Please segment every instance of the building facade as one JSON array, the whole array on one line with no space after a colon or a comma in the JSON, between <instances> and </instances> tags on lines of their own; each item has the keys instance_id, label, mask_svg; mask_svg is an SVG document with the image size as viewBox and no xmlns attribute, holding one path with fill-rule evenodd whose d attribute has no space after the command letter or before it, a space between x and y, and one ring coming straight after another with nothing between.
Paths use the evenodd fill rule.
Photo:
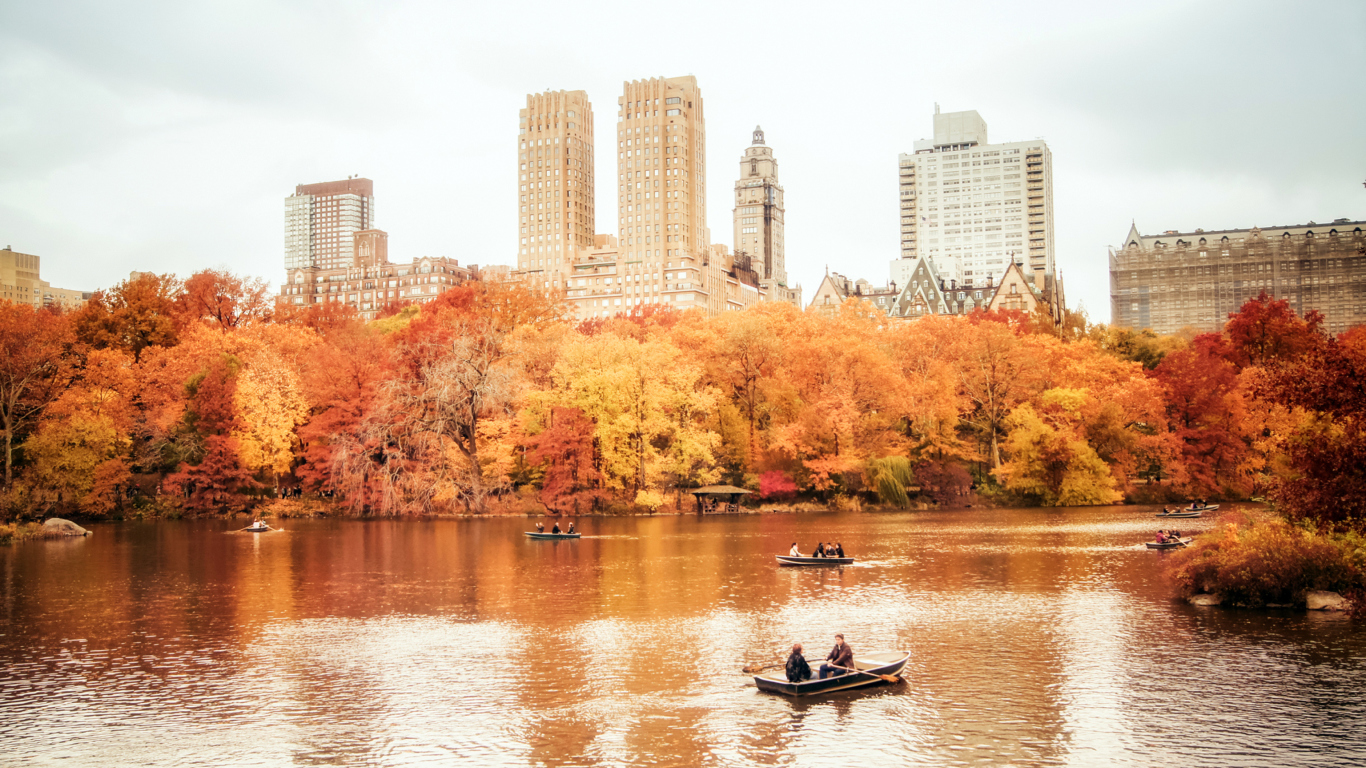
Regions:
<instances>
[{"instance_id":1,"label":"building facade","mask_svg":"<svg viewBox=\"0 0 1366 768\"><path fill-rule=\"evenodd\" d=\"M538 269L547 274L559 274L561 280L575 250L594 247L595 226L593 140L593 111L585 91L561 91L527 94L526 106L520 110L518 141L518 212L519 242L518 263L519 269Z\"/></svg>"},{"instance_id":2,"label":"building facade","mask_svg":"<svg viewBox=\"0 0 1366 768\"><path fill-rule=\"evenodd\" d=\"M333 302L353 306L364 320L373 320L388 306L426 303L444 291L479 277L478 266L461 267L457 260L444 257L416 257L409 263L392 264L388 256L387 232L371 229L353 234L352 262L342 267L305 267L288 270L285 284L281 286L278 302L298 307Z\"/></svg>"},{"instance_id":3,"label":"building facade","mask_svg":"<svg viewBox=\"0 0 1366 768\"><path fill-rule=\"evenodd\" d=\"M1338 219L1331 223L1229 230L1182 232L1169 230L1157 235L1141 235L1133 225L1122 247L1109 249L1112 325L1151 329L1158 333L1173 333L1187 327L1202 332L1220 331L1229 315L1263 291L1286 302L1301 315L1315 309L1325 316L1325 330L1335 334L1366 321L1366 222Z\"/></svg>"},{"instance_id":4,"label":"building facade","mask_svg":"<svg viewBox=\"0 0 1366 768\"><path fill-rule=\"evenodd\" d=\"M354 235L358 232L371 229L375 226L375 205L372 180L363 178L349 178L344 180L312 184L298 185L293 195L285 199L285 267L286 271L305 268L332 269L346 268L354 262Z\"/></svg>"},{"instance_id":5,"label":"building facade","mask_svg":"<svg viewBox=\"0 0 1366 768\"><path fill-rule=\"evenodd\" d=\"M53 287L48 281L42 280L40 274L41 258L37 255L14 251L11 246L6 246L0 253L0 299L29 305L36 308L59 306L68 309L78 309L92 296L91 292Z\"/></svg>"},{"instance_id":6,"label":"building facade","mask_svg":"<svg viewBox=\"0 0 1366 768\"><path fill-rule=\"evenodd\" d=\"M996 284L1009 266L1021 260L1027 272L1040 271L1050 279L1056 274L1053 228L1052 169L1050 149L1043 140L989 144L986 123L976 111L940 113L936 105L933 140L916 140L913 153L899 155L899 170L901 259L892 262L891 280L903 282L916 257L923 255L933 260L941 276L967 288L983 286L990 277Z\"/></svg>"},{"instance_id":7,"label":"building facade","mask_svg":"<svg viewBox=\"0 0 1366 768\"><path fill-rule=\"evenodd\" d=\"M769 300L786 301L800 307L801 303L800 290L789 289L785 264L785 210L782 187L778 178L778 165L771 148L767 146L762 128L756 125L751 146L745 150L740 162L740 173L734 188L733 233L736 257L748 256L752 267L767 292Z\"/></svg>"}]
</instances>

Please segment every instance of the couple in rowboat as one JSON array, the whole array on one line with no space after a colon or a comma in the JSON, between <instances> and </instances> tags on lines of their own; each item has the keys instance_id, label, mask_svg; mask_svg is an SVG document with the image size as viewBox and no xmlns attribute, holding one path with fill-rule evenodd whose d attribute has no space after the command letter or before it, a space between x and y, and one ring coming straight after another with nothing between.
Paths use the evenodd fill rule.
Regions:
<instances>
[{"instance_id":1,"label":"couple in rowboat","mask_svg":"<svg viewBox=\"0 0 1366 768\"><path fill-rule=\"evenodd\" d=\"M853 652L850 646L846 643L842 634L836 634L834 647L826 657L826 662L819 669L819 679L847 674L849 670L854 668ZM803 655L801 643L796 643L793 647L786 663L786 675L789 682L802 682L811 678L811 670Z\"/></svg>"}]
</instances>

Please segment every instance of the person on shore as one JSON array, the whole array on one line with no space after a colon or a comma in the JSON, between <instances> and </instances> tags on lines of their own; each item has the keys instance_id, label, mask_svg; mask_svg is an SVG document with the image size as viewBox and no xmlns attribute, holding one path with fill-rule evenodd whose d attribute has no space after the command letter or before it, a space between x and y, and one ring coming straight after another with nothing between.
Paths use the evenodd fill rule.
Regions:
<instances>
[{"instance_id":1,"label":"person on shore","mask_svg":"<svg viewBox=\"0 0 1366 768\"><path fill-rule=\"evenodd\" d=\"M793 542L791 548L789 552L789 556L800 557L801 555L797 542Z\"/></svg>"},{"instance_id":2,"label":"person on shore","mask_svg":"<svg viewBox=\"0 0 1366 768\"><path fill-rule=\"evenodd\" d=\"M562 532L557 521L553 526L551 533L554 534L561 534Z\"/></svg>"},{"instance_id":3,"label":"person on shore","mask_svg":"<svg viewBox=\"0 0 1366 768\"><path fill-rule=\"evenodd\" d=\"M809 680L812 674L808 663L803 656L801 643L793 644L791 652L786 663L786 676L789 681L794 683Z\"/></svg>"},{"instance_id":4,"label":"person on shore","mask_svg":"<svg viewBox=\"0 0 1366 768\"><path fill-rule=\"evenodd\" d=\"M845 554L842 547L842 543L837 542L835 546L835 556L838 558L844 558Z\"/></svg>"},{"instance_id":5,"label":"person on shore","mask_svg":"<svg viewBox=\"0 0 1366 768\"><path fill-rule=\"evenodd\" d=\"M852 648L846 643L843 634L835 634L835 647L827 654L826 662L821 665L819 672L820 679L847 674L847 670L854 668Z\"/></svg>"}]
</instances>

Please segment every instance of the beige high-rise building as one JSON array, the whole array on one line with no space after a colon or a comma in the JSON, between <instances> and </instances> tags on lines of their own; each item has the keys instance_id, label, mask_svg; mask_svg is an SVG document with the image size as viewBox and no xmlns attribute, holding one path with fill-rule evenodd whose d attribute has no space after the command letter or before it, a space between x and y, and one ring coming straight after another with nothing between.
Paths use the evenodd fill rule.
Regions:
<instances>
[{"instance_id":1,"label":"beige high-rise building","mask_svg":"<svg viewBox=\"0 0 1366 768\"><path fill-rule=\"evenodd\" d=\"M356 232L373 228L375 221L375 204L372 180L363 178L349 178L344 180L295 186L296 192L285 200L285 267L286 271L304 268L335 269L348 267L354 260L354 236Z\"/></svg>"},{"instance_id":2,"label":"beige high-rise building","mask_svg":"<svg viewBox=\"0 0 1366 768\"><path fill-rule=\"evenodd\" d=\"M710 238L706 227L705 124L702 95L693 76L630 81L624 84L618 112L618 172L620 243L626 260L686 265L695 268Z\"/></svg>"},{"instance_id":3,"label":"beige high-rise building","mask_svg":"<svg viewBox=\"0 0 1366 768\"><path fill-rule=\"evenodd\" d=\"M899 156L901 258L892 263L891 280L903 285L918 255L927 255L935 264L938 274L954 287L981 288L990 277L998 284L1010 264L1020 262L1026 272L1041 271L1051 279L1055 274L1051 152L1043 140L988 144L986 123L975 110L940 114L936 105L933 140L916 140L913 153Z\"/></svg>"},{"instance_id":4,"label":"beige high-rise building","mask_svg":"<svg viewBox=\"0 0 1366 768\"><path fill-rule=\"evenodd\" d=\"M30 305L36 308L51 306L60 306L67 309L78 309L92 296L91 292L71 289L56 288L40 277L41 257L15 251L9 246L5 246L0 252L0 299Z\"/></svg>"},{"instance_id":5,"label":"beige high-rise building","mask_svg":"<svg viewBox=\"0 0 1366 768\"><path fill-rule=\"evenodd\" d=\"M787 301L801 307L800 289L788 289L785 266L784 191L778 179L778 165L771 148L766 145L763 130L757 125L750 146L745 151L740 162L740 174L736 182L733 215L733 228L735 259L742 263L747 257L750 267L757 274L771 301Z\"/></svg>"},{"instance_id":6,"label":"beige high-rise building","mask_svg":"<svg viewBox=\"0 0 1366 768\"><path fill-rule=\"evenodd\" d=\"M593 247L595 235L593 117L592 107L585 90L565 91L561 90L527 95L526 107L521 109L518 142L518 187L519 269L540 271L543 278L561 285L575 251Z\"/></svg>"}]
</instances>

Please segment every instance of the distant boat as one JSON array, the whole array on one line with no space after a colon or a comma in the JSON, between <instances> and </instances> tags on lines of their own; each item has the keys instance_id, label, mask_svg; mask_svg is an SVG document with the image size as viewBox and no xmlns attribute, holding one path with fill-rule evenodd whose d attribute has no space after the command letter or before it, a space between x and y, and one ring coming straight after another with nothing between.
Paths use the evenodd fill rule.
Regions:
<instances>
[{"instance_id":1,"label":"distant boat","mask_svg":"<svg viewBox=\"0 0 1366 768\"><path fill-rule=\"evenodd\" d=\"M910 654L898 651L867 654L854 659L854 665L858 672L850 672L822 680L815 677L811 679L794 683L787 680L784 669L753 676L758 690L794 696L803 696L841 691L886 682L878 675L898 675L907 664Z\"/></svg>"},{"instance_id":2,"label":"distant boat","mask_svg":"<svg viewBox=\"0 0 1366 768\"><path fill-rule=\"evenodd\" d=\"M1193 541L1193 537L1186 537L1176 541L1162 543L1152 542L1147 542L1146 547L1150 549L1169 549L1187 545Z\"/></svg>"},{"instance_id":3,"label":"distant boat","mask_svg":"<svg viewBox=\"0 0 1366 768\"><path fill-rule=\"evenodd\" d=\"M580 538L581 534L577 532L573 533L561 533L533 532L525 532L525 536L535 539L576 539Z\"/></svg>"},{"instance_id":4,"label":"distant boat","mask_svg":"<svg viewBox=\"0 0 1366 768\"><path fill-rule=\"evenodd\" d=\"M259 533L268 532L272 530L270 526L261 521L257 521L252 524L242 529L245 532Z\"/></svg>"},{"instance_id":5,"label":"distant boat","mask_svg":"<svg viewBox=\"0 0 1366 768\"><path fill-rule=\"evenodd\" d=\"M1219 505L1207 505L1202 507L1190 508L1191 507L1180 508L1167 513L1160 512L1155 514L1155 517L1193 518L1202 516L1203 512L1213 512L1219 510Z\"/></svg>"},{"instance_id":6,"label":"distant boat","mask_svg":"<svg viewBox=\"0 0 1366 768\"><path fill-rule=\"evenodd\" d=\"M819 566L824 565L845 565L854 563L854 558L844 557L814 557L783 555L779 555L775 557L780 565L804 566L811 565Z\"/></svg>"}]
</instances>

